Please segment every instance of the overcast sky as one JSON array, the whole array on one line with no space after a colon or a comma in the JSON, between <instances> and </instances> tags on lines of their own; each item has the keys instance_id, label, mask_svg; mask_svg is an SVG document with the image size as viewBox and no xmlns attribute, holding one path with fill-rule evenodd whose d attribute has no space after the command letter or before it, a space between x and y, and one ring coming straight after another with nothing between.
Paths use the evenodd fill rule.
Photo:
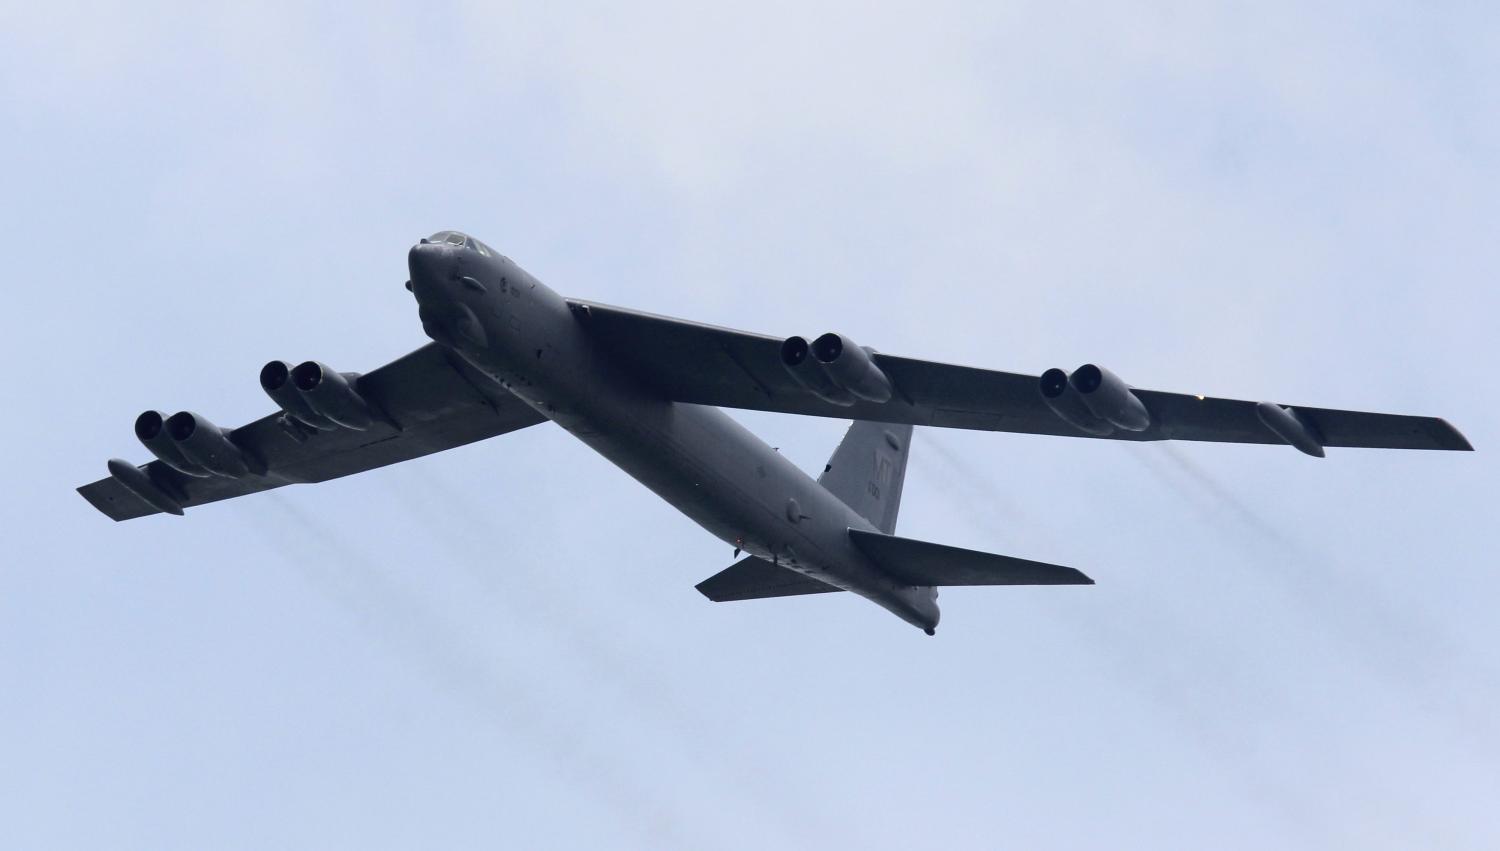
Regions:
<instances>
[{"instance_id":1,"label":"overcast sky","mask_svg":"<svg viewBox=\"0 0 1500 851\"><path fill-rule=\"evenodd\" d=\"M9 236L0 353L9 370L0 578L0 844L16 848L1493 848L1500 843L1500 578L1495 574L1500 143L1500 21L1491 4L1157 4L757 3L574 7L442 3L212 12L193 4L0 3L0 222ZM366 371L426 342L403 284L408 245L443 227L471 231L565 294L781 335L839 331L887 352L1027 372L1097 361L1146 388L1448 417L1479 447L1475 454L1334 450L1317 462L1288 448L1103 442L918 429L898 533L1080 567L1095 588L949 589L936 639L849 594L711 605L691 587L732 561L726 548L557 427L542 426L391 469L115 525L73 493L113 456L147 460L130 427L141 409L193 409L233 426L269 411L255 374L272 357ZM735 414L807 470L818 468L843 433L841 421Z\"/></svg>"}]
</instances>

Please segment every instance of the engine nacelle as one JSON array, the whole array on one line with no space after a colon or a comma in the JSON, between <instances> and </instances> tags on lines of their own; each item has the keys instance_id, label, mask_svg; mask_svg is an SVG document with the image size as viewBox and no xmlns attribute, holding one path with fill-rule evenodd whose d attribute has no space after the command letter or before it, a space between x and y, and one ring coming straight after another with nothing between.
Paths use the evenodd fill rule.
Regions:
<instances>
[{"instance_id":1,"label":"engine nacelle","mask_svg":"<svg viewBox=\"0 0 1500 851\"><path fill-rule=\"evenodd\" d=\"M262 474L266 471L257 461L229 440L228 433L203 417L192 412L184 411L173 415L165 421L165 429L176 447L187 460L214 474L230 478L241 478L253 472Z\"/></svg>"},{"instance_id":2,"label":"engine nacelle","mask_svg":"<svg viewBox=\"0 0 1500 851\"><path fill-rule=\"evenodd\" d=\"M784 342L781 349L782 364L794 381L815 396L829 403L843 407L852 406L856 401L854 394L836 384L825 368L812 356L808 342L800 336L792 336Z\"/></svg>"},{"instance_id":3,"label":"engine nacelle","mask_svg":"<svg viewBox=\"0 0 1500 851\"><path fill-rule=\"evenodd\" d=\"M361 431L369 429L378 417L372 407L352 386L352 381L358 378L358 374L341 374L318 362L306 361L291 371L292 383L313 412L340 426Z\"/></svg>"},{"instance_id":4,"label":"engine nacelle","mask_svg":"<svg viewBox=\"0 0 1500 851\"><path fill-rule=\"evenodd\" d=\"M267 394L283 411L286 415L313 429L322 430L333 430L338 426L331 420L315 411L304 396L297 389L291 378L292 368L290 364L279 360L274 360L267 363L262 369L259 376L260 385Z\"/></svg>"},{"instance_id":5,"label":"engine nacelle","mask_svg":"<svg viewBox=\"0 0 1500 851\"><path fill-rule=\"evenodd\" d=\"M167 418L161 411L149 410L139 415L135 420L134 429L135 434L142 444L162 463L182 474L199 478L210 476L209 470L187 459L180 449L166 432L165 425Z\"/></svg>"},{"instance_id":6,"label":"engine nacelle","mask_svg":"<svg viewBox=\"0 0 1500 851\"><path fill-rule=\"evenodd\" d=\"M1086 364L1073 372L1069 377L1069 383L1079 393L1088 409L1096 416L1124 430L1135 432L1143 431L1151 425L1151 417L1144 405L1127 384L1107 370L1092 364Z\"/></svg>"},{"instance_id":7,"label":"engine nacelle","mask_svg":"<svg viewBox=\"0 0 1500 851\"><path fill-rule=\"evenodd\" d=\"M1039 382L1039 388L1044 402L1060 419L1086 433L1101 437L1110 435L1114 430L1114 426L1094 414L1089 408L1082 397L1070 382L1068 373L1057 367L1042 373Z\"/></svg>"},{"instance_id":8,"label":"engine nacelle","mask_svg":"<svg viewBox=\"0 0 1500 851\"><path fill-rule=\"evenodd\" d=\"M863 400L879 403L888 402L892 395L892 384L888 376L875 364L868 351L837 333L825 333L810 344L812 353L834 384Z\"/></svg>"}]
</instances>

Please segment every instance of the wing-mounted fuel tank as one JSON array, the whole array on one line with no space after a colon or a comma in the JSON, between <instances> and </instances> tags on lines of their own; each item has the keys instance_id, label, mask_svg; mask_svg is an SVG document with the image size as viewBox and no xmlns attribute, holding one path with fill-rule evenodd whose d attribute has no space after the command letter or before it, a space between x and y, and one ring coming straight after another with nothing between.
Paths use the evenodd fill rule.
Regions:
<instances>
[{"instance_id":1,"label":"wing-mounted fuel tank","mask_svg":"<svg viewBox=\"0 0 1500 851\"><path fill-rule=\"evenodd\" d=\"M1117 428L1125 431L1138 432L1149 428L1152 422L1150 413L1129 386L1108 370L1093 364L1085 364L1070 374L1055 368L1043 373L1038 384L1044 401L1062 420L1090 434L1105 436Z\"/></svg>"},{"instance_id":2,"label":"wing-mounted fuel tank","mask_svg":"<svg viewBox=\"0 0 1500 851\"><path fill-rule=\"evenodd\" d=\"M169 483L153 475L150 467L138 467L121 459L111 459L106 463L111 477L126 489L157 510L181 517L184 513L182 507L183 495Z\"/></svg>"},{"instance_id":3,"label":"wing-mounted fuel tank","mask_svg":"<svg viewBox=\"0 0 1500 851\"><path fill-rule=\"evenodd\" d=\"M1286 442L1309 456L1322 458L1326 455L1322 436L1317 428L1295 409L1283 406L1267 401L1256 404L1256 412L1262 423L1271 431Z\"/></svg>"},{"instance_id":4,"label":"wing-mounted fuel tank","mask_svg":"<svg viewBox=\"0 0 1500 851\"><path fill-rule=\"evenodd\" d=\"M847 407L859 400L881 403L889 401L893 392L891 380L874 362L868 350L839 334L826 333L810 343L800 336L789 337L781 346L782 365L796 382L815 396L832 404Z\"/></svg>"}]
</instances>

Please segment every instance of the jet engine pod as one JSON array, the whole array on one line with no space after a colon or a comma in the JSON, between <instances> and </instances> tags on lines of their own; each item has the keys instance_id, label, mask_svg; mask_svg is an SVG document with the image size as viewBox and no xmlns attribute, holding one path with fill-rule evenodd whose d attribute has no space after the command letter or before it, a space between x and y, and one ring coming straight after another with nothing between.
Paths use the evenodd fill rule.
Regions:
<instances>
[{"instance_id":1,"label":"jet engine pod","mask_svg":"<svg viewBox=\"0 0 1500 851\"><path fill-rule=\"evenodd\" d=\"M1096 416L1088 407L1081 396L1070 384L1068 373L1061 369L1053 368L1043 373L1039 380L1039 389L1044 402L1060 419L1086 433L1101 437L1110 435L1115 429L1110 423Z\"/></svg>"},{"instance_id":2,"label":"jet engine pod","mask_svg":"<svg viewBox=\"0 0 1500 851\"><path fill-rule=\"evenodd\" d=\"M350 429L362 431L370 428L376 417L370 405L352 386L351 380L359 378L357 374L341 374L318 362L306 361L291 371L292 380L303 399L312 410L333 423Z\"/></svg>"},{"instance_id":3,"label":"jet engine pod","mask_svg":"<svg viewBox=\"0 0 1500 851\"><path fill-rule=\"evenodd\" d=\"M811 344L812 354L835 384L858 398L877 403L888 402L892 395L892 385L888 376L875 364L867 350L838 334L829 332L819 337Z\"/></svg>"},{"instance_id":4,"label":"jet engine pod","mask_svg":"<svg viewBox=\"0 0 1500 851\"><path fill-rule=\"evenodd\" d=\"M1096 416L1124 430L1135 432L1143 431L1151 425L1151 416L1140 399L1135 396L1130 387L1111 372L1093 364L1085 364L1069 376L1069 383L1080 395L1088 409Z\"/></svg>"},{"instance_id":5,"label":"jet engine pod","mask_svg":"<svg viewBox=\"0 0 1500 851\"><path fill-rule=\"evenodd\" d=\"M822 400L841 407L849 407L857 400L854 394L836 384L827 371L815 358L809 357L810 347L807 341L798 335L786 339L781 348L781 360L784 367L797 384Z\"/></svg>"},{"instance_id":6,"label":"jet engine pod","mask_svg":"<svg viewBox=\"0 0 1500 851\"><path fill-rule=\"evenodd\" d=\"M338 426L332 421L313 410L306 398L297 390L291 379L292 368L290 364L279 360L274 360L267 363L262 369L259 376L260 385L270 398L290 417L313 429L324 430L333 430Z\"/></svg>"},{"instance_id":7,"label":"jet engine pod","mask_svg":"<svg viewBox=\"0 0 1500 851\"><path fill-rule=\"evenodd\" d=\"M165 425L167 418L161 411L149 410L139 415L135 420L134 429L135 434L142 444L158 459L164 464L182 474L200 478L210 476L210 471L187 459L183 453L166 432Z\"/></svg>"},{"instance_id":8,"label":"jet engine pod","mask_svg":"<svg viewBox=\"0 0 1500 851\"><path fill-rule=\"evenodd\" d=\"M182 411L166 419L165 429L178 450L190 461L214 474L230 478L241 478L253 472L264 474L264 469L258 462L229 440L228 433L203 417L192 412Z\"/></svg>"}]
</instances>

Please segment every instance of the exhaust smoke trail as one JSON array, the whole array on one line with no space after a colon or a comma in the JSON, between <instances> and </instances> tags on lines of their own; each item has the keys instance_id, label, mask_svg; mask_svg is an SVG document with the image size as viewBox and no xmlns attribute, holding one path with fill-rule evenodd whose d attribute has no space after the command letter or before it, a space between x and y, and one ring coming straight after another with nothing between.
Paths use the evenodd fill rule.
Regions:
<instances>
[{"instance_id":1,"label":"exhaust smoke trail","mask_svg":"<svg viewBox=\"0 0 1500 851\"><path fill-rule=\"evenodd\" d=\"M1259 560L1282 578L1285 592L1296 595L1297 603L1311 607L1315 619L1326 623L1329 613L1341 613L1352 622L1346 625L1365 633L1412 636L1430 649L1419 656L1402 660L1401 671L1383 665L1385 673L1398 673L1412 685L1423 686L1431 646L1436 646L1444 657L1463 654L1463 649L1445 631L1421 618L1409 608L1401 606L1361 576L1317 548L1291 538L1236 495L1230 488L1174 445L1164 444L1161 448L1165 458L1198 492L1225 508L1241 529L1254 535L1254 543L1273 557ZM1138 457L1157 475L1164 474L1147 453ZM1201 503L1179 487L1178 494L1195 505ZM1320 569L1321 573L1292 569L1295 564ZM1353 637L1349 640L1364 650L1366 641ZM1318 584L1324 578L1336 580L1335 587ZM1347 604L1350 596L1357 597L1358 606ZM1470 659L1485 669L1482 660ZM1389 661L1388 654L1375 661ZM1494 680L1494 671L1485 672Z\"/></svg>"},{"instance_id":2,"label":"exhaust smoke trail","mask_svg":"<svg viewBox=\"0 0 1500 851\"><path fill-rule=\"evenodd\" d=\"M1225 737L1224 719L1214 706L1200 706L1188 698L1227 667L1247 669L1250 659L1243 651L1205 644L1203 634L1149 596L1137 595L1131 600L1138 607L1133 614L1122 610L1094 610L1086 617L1051 600L1043 604L1051 616L1065 624L1111 663L1104 666L1123 684L1137 691L1170 715L1201 749L1227 768L1232 768L1243 788L1255 800L1279 814L1283 821L1321 846L1340 843L1337 831L1314 803L1287 792L1283 780L1254 766L1254 753L1237 750L1238 737ZM960 485L964 497L945 487L938 493L981 531L992 531L970 503L976 497L1010 515L1022 514L1009 494L962 462L961 455L944 445L944 437L924 429L920 433L946 469L945 483ZM1392 794L1370 790L1370 797L1379 799L1377 809L1387 817L1412 827L1408 835L1433 837L1434 821L1403 811ZM1134 652L1142 635L1169 633L1163 643L1176 648L1176 660L1187 665L1163 665L1164 659L1151 652ZM1245 505L1238 505L1235 514L1276 539L1283 537ZM1159 469L1152 470L1179 494L1187 494L1181 485ZM1244 700L1264 702L1270 691L1258 691ZM1230 652L1239 658L1239 663L1226 658ZM1052 541L1059 537L1048 529Z\"/></svg>"},{"instance_id":3,"label":"exhaust smoke trail","mask_svg":"<svg viewBox=\"0 0 1500 851\"><path fill-rule=\"evenodd\" d=\"M577 741L573 730L555 725L551 709L528 698L540 690L515 663L506 663L498 654L482 655L472 651L473 643L455 635L444 620L391 582L388 571L329 524L301 510L282 495L272 493L266 499L285 520L298 528L298 541L313 544L318 553L293 550L278 533L285 525L259 530L299 576L354 616L358 625L410 660L442 687L446 695L469 706L509 735L505 741L543 747L538 752L578 789L591 789L602 803L617 811L621 824L631 824L651 844L685 848L700 847L702 843L687 840L669 808L642 795L642 783ZM517 729L529 731L528 735L514 735Z\"/></svg>"},{"instance_id":4,"label":"exhaust smoke trail","mask_svg":"<svg viewBox=\"0 0 1500 851\"><path fill-rule=\"evenodd\" d=\"M1308 618L1322 626L1331 627L1369 670L1404 688L1408 695L1425 694L1434 676L1433 658L1463 659L1471 672L1494 684L1500 676L1488 660L1466 649L1446 631L1393 600L1361 575L1320 549L1291 538L1239 497L1226 485L1173 444L1163 443L1160 448L1170 465L1158 465L1149 453L1138 456L1150 471L1162 478L1177 472L1195 491L1229 510L1239 528L1252 534L1252 544L1270 556L1256 561L1269 566L1281 582L1282 593L1304 610ZM1493 762L1500 762L1500 732L1492 715L1452 707L1459 723L1448 728L1462 730L1469 744L1490 752ZM1398 636L1401 641L1372 648L1370 636ZM1196 506L1200 503L1187 489L1173 485L1179 496ZM1413 702L1430 715L1437 709L1425 698ZM1309 570L1294 570L1294 565L1306 566Z\"/></svg>"},{"instance_id":5,"label":"exhaust smoke trail","mask_svg":"<svg viewBox=\"0 0 1500 851\"><path fill-rule=\"evenodd\" d=\"M520 606L492 568L493 549L477 535L494 528L494 518L481 515L469 497L432 470L413 471L412 481L427 492L419 495L404 487L395 492L402 503L429 528L446 527L452 531L435 537L453 561L485 595L490 602L504 609L513 621L526 622L533 631L551 636L557 648L583 662L592 683L606 683L637 708L638 716L663 728L681 756L705 774L722 773L733 787L730 798L754 802L749 808L762 824L775 813L780 832L795 843L809 842L809 833L826 841L851 839L848 825L834 829L823 815L795 796L767 797L781 786L768 772L731 771L725 763L706 763L681 741L681 731L701 728L704 721L665 685L671 680L664 674L643 669L651 654L628 655L620 649L635 642L620 639L638 631L629 617L618 621L609 629L578 617L578 603L566 593L572 586L559 585L557 577L540 575L525 561L513 563L512 575L524 571L529 595L546 603L544 617L528 606ZM723 740L735 735L734 729L720 729L716 735Z\"/></svg>"},{"instance_id":6,"label":"exhaust smoke trail","mask_svg":"<svg viewBox=\"0 0 1500 851\"><path fill-rule=\"evenodd\" d=\"M993 533L995 518L1009 519L1011 526L1024 526L1036 532L1033 536L1046 541L1056 542L1058 538L1056 529L1027 510L1021 503L999 489L991 481L975 475L961 454L949 446L931 429L914 429L914 436L920 438L920 443L944 470L946 483L958 485L973 498L955 502L974 527ZM992 510L981 513L977 507L983 502Z\"/></svg>"}]
</instances>

